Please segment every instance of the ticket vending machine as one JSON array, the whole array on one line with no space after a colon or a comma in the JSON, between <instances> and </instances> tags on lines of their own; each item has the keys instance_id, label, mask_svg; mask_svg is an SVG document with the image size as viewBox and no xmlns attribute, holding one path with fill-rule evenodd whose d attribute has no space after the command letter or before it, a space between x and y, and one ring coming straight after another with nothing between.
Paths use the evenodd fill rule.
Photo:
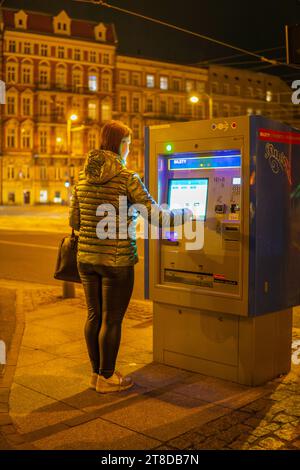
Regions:
<instances>
[{"instance_id":1,"label":"ticket vending machine","mask_svg":"<svg viewBox=\"0 0 300 470\"><path fill-rule=\"evenodd\" d=\"M159 204L167 203L170 208L189 207L193 212L193 225L202 231L202 243L188 246L184 231L178 225L169 230L161 229L158 239L149 237L145 241L145 297L153 300L153 348L155 361L180 368L249 385L258 385L290 370L292 325L292 307L300 303L300 131L260 116L244 116L233 118L149 126L146 129L145 184Z\"/></svg>"}]
</instances>

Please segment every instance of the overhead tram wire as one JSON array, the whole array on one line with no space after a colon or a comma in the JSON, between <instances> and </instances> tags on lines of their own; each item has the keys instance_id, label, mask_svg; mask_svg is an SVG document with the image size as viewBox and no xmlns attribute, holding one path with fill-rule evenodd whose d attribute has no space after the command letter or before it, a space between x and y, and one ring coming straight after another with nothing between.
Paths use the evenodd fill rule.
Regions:
<instances>
[{"instance_id":1,"label":"overhead tram wire","mask_svg":"<svg viewBox=\"0 0 300 470\"><path fill-rule=\"evenodd\" d=\"M243 55L247 55L258 58L262 62L268 63L274 66L281 65L286 66L291 68L295 68L300 70L300 66L293 64L289 64L265 57L253 52L224 42L210 37L202 34L191 31L185 28L179 27L170 23L129 10L108 3L103 0L73 0L79 2L88 3L105 7L114 10L152 22L160 25L165 26L170 28L193 36L202 39L212 42L221 46L229 48L235 50L239 52Z\"/></svg>"}]
</instances>

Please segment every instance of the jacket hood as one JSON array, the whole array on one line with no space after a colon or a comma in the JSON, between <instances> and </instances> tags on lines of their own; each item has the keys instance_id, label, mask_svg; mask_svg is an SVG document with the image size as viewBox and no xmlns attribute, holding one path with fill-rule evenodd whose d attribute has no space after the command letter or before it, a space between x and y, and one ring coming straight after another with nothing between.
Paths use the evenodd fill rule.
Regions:
<instances>
[{"instance_id":1,"label":"jacket hood","mask_svg":"<svg viewBox=\"0 0 300 470\"><path fill-rule=\"evenodd\" d=\"M125 167L122 159L119 155L107 150L96 149L89 152L85 163L83 171L83 175L89 183L105 183L110 180L115 176L119 174Z\"/></svg>"}]
</instances>

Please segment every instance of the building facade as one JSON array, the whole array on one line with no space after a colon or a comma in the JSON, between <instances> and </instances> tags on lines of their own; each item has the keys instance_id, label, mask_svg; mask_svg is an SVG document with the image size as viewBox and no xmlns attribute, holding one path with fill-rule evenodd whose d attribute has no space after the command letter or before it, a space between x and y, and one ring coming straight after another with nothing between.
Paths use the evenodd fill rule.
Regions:
<instances>
[{"instance_id":1,"label":"building facade","mask_svg":"<svg viewBox=\"0 0 300 470\"><path fill-rule=\"evenodd\" d=\"M283 120L286 110L287 86L278 78L270 75L217 66L205 67L182 65L137 57L117 55L117 36L113 25L70 18L64 10L55 15L5 8L0 11L0 78L6 83L6 104L0 106L0 204L60 204L69 201L71 187L77 180L88 150L98 147L101 126L110 119L119 119L128 124L133 130L132 148L128 160L128 166L143 175L144 169L144 127L148 125L177 121L206 119L210 117L220 118L237 115L254 113L267 115ZM198 102L191 102L191 97L197 97Z\"/></svg>"}]
</instances>

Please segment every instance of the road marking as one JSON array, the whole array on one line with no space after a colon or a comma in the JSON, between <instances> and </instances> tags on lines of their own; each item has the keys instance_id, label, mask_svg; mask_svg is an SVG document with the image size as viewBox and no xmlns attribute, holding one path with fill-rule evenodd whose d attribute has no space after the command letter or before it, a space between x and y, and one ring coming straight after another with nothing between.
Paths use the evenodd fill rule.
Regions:
<instances>
[{"instance_id":1,"label":"road marking","mask_svg":"<svg viewBox=\"0 0 300 470\"><path fill-rule=\"evenodd\" d=\"M5 244L12 245L23 246L39 248L44 248L58 251L58 247L54 246L41 245L37 244L22 243L9 241L0 240L0 244Z\"/></svg>"}]
</instances>

